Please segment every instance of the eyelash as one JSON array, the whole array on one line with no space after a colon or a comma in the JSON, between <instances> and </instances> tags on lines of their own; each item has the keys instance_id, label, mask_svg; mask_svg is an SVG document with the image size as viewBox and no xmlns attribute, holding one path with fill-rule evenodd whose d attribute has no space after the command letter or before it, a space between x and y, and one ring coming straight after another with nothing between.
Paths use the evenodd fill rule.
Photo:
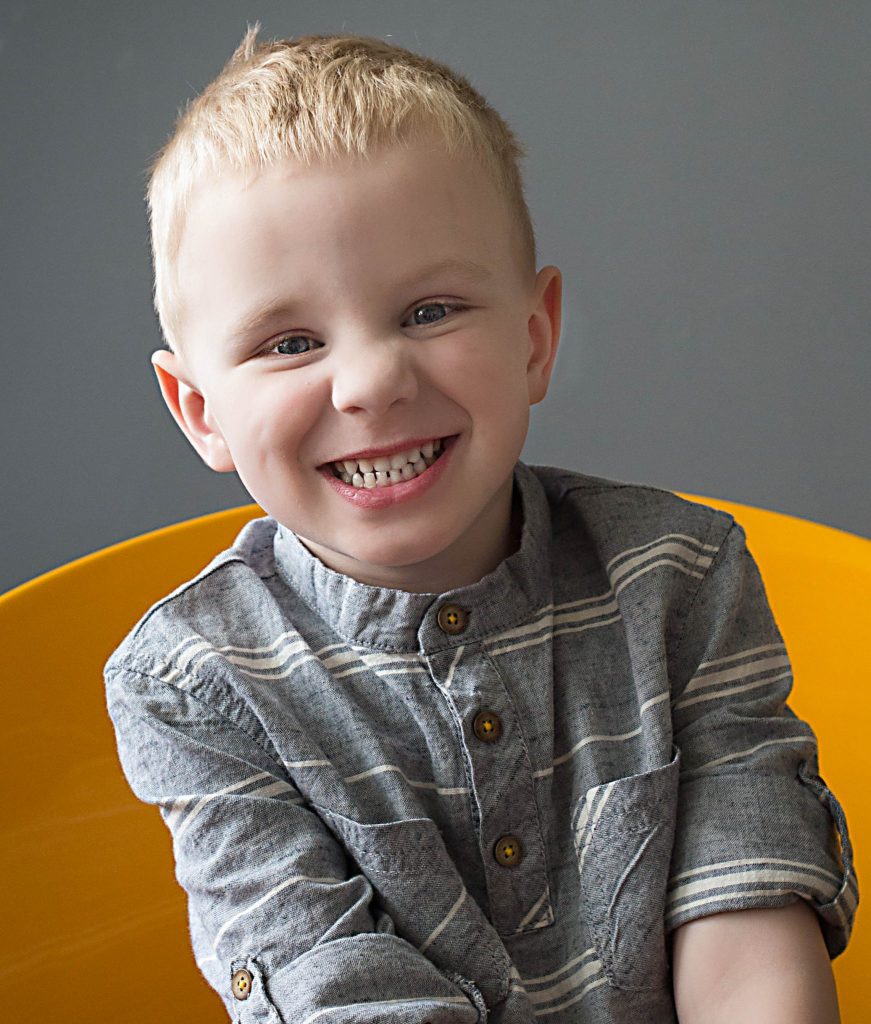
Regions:
<instances>
[{"instance_id":1,"label":"eyelash","mask_svg":"<svg viewBox=\"0 0 871 1024\"><path fill-rule=\"evenodd\" d=\"M411 310L412 316L416 311L429 306L441 306L450 312L461 312L470 308L468 305L462 303L433 300L414 305ZM278 345L293 338L304 338L310 341L317 340L303 334L295 332L289 332L280 336L275 340L269 343L267 347L258 354L262 356L271 356ZM278 357L289 358L294 358L310 354L310 352L288 354L284 353L275 353ZM411 326L426 327L442 323L447 316L431 324L414 324Z\"/></svg>"}]
</instances>

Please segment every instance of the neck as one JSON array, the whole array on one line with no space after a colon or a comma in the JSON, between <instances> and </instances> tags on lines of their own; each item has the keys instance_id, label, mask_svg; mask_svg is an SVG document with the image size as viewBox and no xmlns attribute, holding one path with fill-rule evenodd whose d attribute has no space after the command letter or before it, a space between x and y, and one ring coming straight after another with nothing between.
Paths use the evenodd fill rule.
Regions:
<instances>
[{"instance_id":1,"label":"neck","mask_svg":"<svg viewBox=\"0 0 871 1024\"><path fill-rule=\"evenodd\" d=\"M473 584L496 569L500 563L518 550L521 541L523 520L519 497L516 493L510 477L477 519L451 547L424 561L405 566L386 566L359 561L322 547L302 537L297 538L328 567L367 585L416 593L442 593Z\"/></svg>"}]
</instances>

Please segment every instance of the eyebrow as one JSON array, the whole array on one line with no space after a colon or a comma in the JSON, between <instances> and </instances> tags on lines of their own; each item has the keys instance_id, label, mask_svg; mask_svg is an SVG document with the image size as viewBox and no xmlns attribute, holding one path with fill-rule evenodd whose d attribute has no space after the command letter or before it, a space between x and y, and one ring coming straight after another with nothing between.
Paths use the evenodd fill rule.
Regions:
<instances>
[{"instance_id":1,"label":"eyebrow","mask_svg":"<svg viewBox=\"0 0 871 1024\"><path fill-rule=\"evenodd\" d=\"M293 315L300 304L295 300L282 297L267 300L252 309L234 325L227 335L227 342L234 347L242 347L250 335L260 332L274 321ZM408 288L417 283L422 283L440 274L457 273L477 284L484 284L491 280L493 275L487 267L472 260L461 258L445 258L409 274L398 283L401 288Z\"/></svg>"},{"instance_id":2,"label":"eyebrow","mask_svg":"<svg viewBox=\"0 0 871 1024\"><path fill-rule=\"evenodd\" d=\"M284 317L293 315L297 304L285 298L268 300L247 313L227 334L227 342L235 349L243 347L251 335L260 332L272 322Z\"/></svg>"}]
</instances>

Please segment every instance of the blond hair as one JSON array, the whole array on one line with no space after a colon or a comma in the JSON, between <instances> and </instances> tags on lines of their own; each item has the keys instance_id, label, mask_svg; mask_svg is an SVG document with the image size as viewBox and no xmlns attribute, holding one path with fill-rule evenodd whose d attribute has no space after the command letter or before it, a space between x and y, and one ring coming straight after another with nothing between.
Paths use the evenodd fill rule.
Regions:
<instances>
[{"instance_id":1,"label":"blond hair","mask_svg":"<svg viewBox=\"0 0 871 1024\"><path fill-rule=\"evenodd\" d=\"M307 165L338 156L363 156L381 144L405 143L416 130L435 130L452 153L460 146L478 159L508 203L515 217L524 272L535 274L535 238L518 163L526 152L504 120L463 77L441 64L378 39L356 36L310 36L256 43L260 22L248 27L242 41L219 75L180 112L171 136L148 167L147 200L154 271L153 301L163 335L171 350L179 347L181 293L176 264L190 196L201 179L228 169L243 173L293 158Z\"/></svg>"}]
</instances>

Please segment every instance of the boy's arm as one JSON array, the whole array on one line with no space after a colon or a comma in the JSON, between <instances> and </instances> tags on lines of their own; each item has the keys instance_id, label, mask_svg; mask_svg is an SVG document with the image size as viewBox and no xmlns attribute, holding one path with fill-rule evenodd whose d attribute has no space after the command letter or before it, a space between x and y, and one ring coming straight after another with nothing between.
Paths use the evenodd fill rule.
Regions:
<instances>
[{"instance_id":1,"label":"boy's arm","mask_svg":"<svg viewBox=\"0 0 871 1024\"><path fill-rule=\"evenodd\" d=\"M199 969L224 1002L231 1019L248 1024L325 1018L371 1024L388 1019L406 1024L471 1024L486 1019L487 1009L505 995L509 962L485 933L487 921L472 935L455 933L448 914L461 895L446 883L431 892L427 910L445 921L425 952L399 935L370 883L295 787L256 720L248 721L238 709L232 720L211 705L208 690L189 693L190 679L163 679L116 663L105 671L108 710L114 724L122 768L137 798L158 807L172 836L177 880L188 894L191 941ZM481 955L469 950L462 973L439 969L432 958L443 936L453 950L472 940L482 947Z\"/></svg>"},{"instance_id":2,"label":"boy's arm","mask_svg":"<svg viewBox=\"0 0 871 1024\"><path fill-rule=\"evenodd\" d=\"M819 961L823 953L833 960L847 945L859 898L846 819L838 800L820 776L816 738L810 725L798 718L786 703L793 684L790 661L741 525L732 521L693 596L671 668L673 737L681 756L676 832L667 888L665 920L667 934L675 933L673 979L691 1021L726 1019L739 1000L752 1004L773 996L794 954L802 959L803 998L831 1003L832 976ZM764 978L754 951L764 948L773 972ZM732 1019L756 1020L742 1009Z\"/></svg>"},{"instance_id":3,"label":"boy's arm","mask_svg":"<svg viewBox=\"0 0 871 1024\"><path fill-rule=\"evenodd\" d=\"M672 965L675 1003L680 1024L820 1024L840 1024L835 985L827 949L814 911L802 899L783 907L721 913L691 921L673 932Z\"/></svg>"}]
</instances>

